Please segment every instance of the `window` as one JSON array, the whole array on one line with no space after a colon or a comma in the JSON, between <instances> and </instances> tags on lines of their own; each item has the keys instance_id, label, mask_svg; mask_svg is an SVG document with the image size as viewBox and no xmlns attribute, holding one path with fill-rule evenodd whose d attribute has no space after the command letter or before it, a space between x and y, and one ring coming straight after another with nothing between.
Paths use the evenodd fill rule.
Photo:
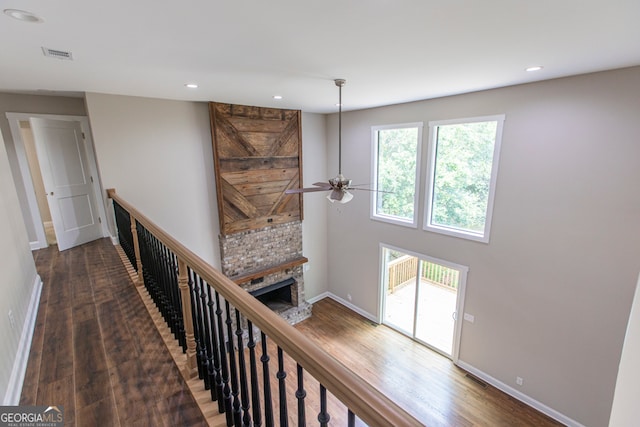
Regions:
<instances>
[{"instance_id":1,"label":"window","mask_svg":"<svg viewBox=\"0 0 640 427\"><path fill-rule=\"evenodd\" d=\"M489 235L504 115L469 119L429 122L431 140L429 156L428 193L424 227L427 230L484 242L489 242Z\"/></svg>"},{"instance_id":2,"label":"window","mask_svg":"<svg viewBox=\"0 0 640 427\"><path fill-rule=\"evenodd\" d=\"M372 179L373 183L371 218L413 227L417 227L417 211L418 181L420 150L420 142L422 138L422 122L396 125L372 127L373 155Z\"/></svg>"},{"instance_id":3,"label":"window","mask_svg":"<svg viewBox=\"0 0 640 427\"><path fill-rule=\"evenodd\" d=\"M381 322L457 361L462 319L456 313L463 313L465 285L468 267L380 243L380 250Z\"/></svg>"}]
</instances>

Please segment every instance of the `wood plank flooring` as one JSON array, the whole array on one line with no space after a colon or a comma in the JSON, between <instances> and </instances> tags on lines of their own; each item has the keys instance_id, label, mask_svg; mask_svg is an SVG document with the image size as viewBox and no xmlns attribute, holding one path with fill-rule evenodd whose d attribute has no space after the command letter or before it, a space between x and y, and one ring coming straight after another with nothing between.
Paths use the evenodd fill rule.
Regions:
<instances>
[{"instance_id":1,"label":"wood plank flooring","mask_svg":"<svg viewBox=\"0 0 640 427\"><path fill-rule=\"evenodd\" d=\"M20 402L24 405L60 405L64 406L65 426L194 426L207 425L130 280L114 248L108 239L103 239L60 253L56 246L34 252L37 269L43 281L43 287L31 351Z\"/></svg>"},{"instance_id":2,"label":"wood plank flooring","mask_svg":"<svg viewBox=\"0 0 640 427\"><path fill-rule=\"evenodd\" d=\"M20 404L64 405L67 426L198 426L207 424L153 324L111 242L104 239L60 253L56 247L34 252L37 266L44 283L33 342ZM483 387L468 377L447 359L384 326L376 325L332 300L326 299L314 304L313 316L295 326L331 354L399 404L427 426L558 426L557 422L490 386ZM287 357L286 365L289 394L289 425L296 425L295 378L295 362ZM308 395L307 418L309 425L316 425L318 384L306 374L305 385ZM346 408L330 395L331 426L346 425ZM270 342L272 390L277 405L276 357L274 344ZM202 390L194 394L206 405L217 407L216 403L207 401L208 392ZM190 380L191 389L202 388L202 381Z\"/></svg>"},{"instance_id":3,"label":"wood plank flooring","mask_svg":"<svg viewBox=\"0 0 640 427\"><path fill-rule=\"evenodd\" d=\"M466 372L454 365L451 361L391 329L371 322L331 299L326 298L314 304L312 317L295 326L306 335L315 341L333 356L388 396L415 417L429 427L496 426L562 426L558 422L491 386L484 387L466 376Z\"/></svg>"}]
</instances>

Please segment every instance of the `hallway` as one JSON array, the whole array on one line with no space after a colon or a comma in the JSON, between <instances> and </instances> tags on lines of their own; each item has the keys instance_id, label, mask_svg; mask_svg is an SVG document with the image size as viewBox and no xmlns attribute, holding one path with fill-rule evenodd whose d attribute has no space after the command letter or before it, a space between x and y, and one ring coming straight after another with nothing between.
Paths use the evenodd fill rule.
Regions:
<instances>
[{"instance_id":1,"label":"hallway","mask_svg":"<svg viewBox=\"0 0 640 427\"><path fill-rule=\"evenodd\" d=\"M43 281L43 286L38 315L21 398L20 405L63 405L65 426L190 426L207 425L175 365L109 239L101 239L60 253L56 245L34 252L37 269Z\"/></svg>"}]
</instances>

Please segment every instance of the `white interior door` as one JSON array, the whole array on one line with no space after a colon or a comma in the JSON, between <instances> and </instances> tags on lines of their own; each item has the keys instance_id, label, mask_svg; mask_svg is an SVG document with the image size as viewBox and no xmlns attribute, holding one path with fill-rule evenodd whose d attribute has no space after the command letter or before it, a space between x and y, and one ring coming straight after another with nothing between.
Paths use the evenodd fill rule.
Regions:
<instances>
[{"instance_id":1,"label":"white interior door","mask_svg":"<svg viewBox=\"0 0 640 427\"><path fill-rule=\"evenodd\" d=\"M30 121L47 196L59 250L64 250L102 237L102 229L92 185L93 179L89 171L87 154L80 122L35 118L31 118Z\"/></svg>"}]
</instances>

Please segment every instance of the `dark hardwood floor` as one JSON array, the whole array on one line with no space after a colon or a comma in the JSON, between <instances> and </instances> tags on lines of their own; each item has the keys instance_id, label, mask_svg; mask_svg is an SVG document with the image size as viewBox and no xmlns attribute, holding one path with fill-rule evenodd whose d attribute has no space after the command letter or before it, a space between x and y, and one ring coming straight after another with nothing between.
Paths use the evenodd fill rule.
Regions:
<instances>
[{"instance_id":1,"label":"dark hardwood floor","mask_svg":"<svg viewBox=\"0 0 640 427\"><path fill-rule=\"evenodd\" d=\"M177 369L110 240L103 239L60 253L55 246L34 252L37 268L44 282L35 331L21 401L25 405L64 405L66 426L197 426L206 424L191 394ZM482 387L447 359L384 326L376 325L332 300L326 299L314 304L313 316L295 326L335 357L383 392L427 426L556 426L560 424L491 386ZM306 384L309 395L309 425L315 425L317 384L310 377ZM330 425L346 425L346 409L330 395L333 414ZM287 360L287 370L295 379L295 362ZM289 413L290 425L295 425L293 398ZM295 380L286 385L293 390Z\"/></svg>"},{"instance_id":2,"label":"dark hardwood floor","mask_svg":"<svg viewBox=\"0 0 640 427\"><path fill-rule=\"evenodd\" d=\"M103 239L59 253L56 245L34 252L37 269L43 281L43 287L34 335L20 403L24 405L60 405L64 406L65 426L198 426L206 423L129 278L110 240Z\"/></svg>"}]
</instances>

